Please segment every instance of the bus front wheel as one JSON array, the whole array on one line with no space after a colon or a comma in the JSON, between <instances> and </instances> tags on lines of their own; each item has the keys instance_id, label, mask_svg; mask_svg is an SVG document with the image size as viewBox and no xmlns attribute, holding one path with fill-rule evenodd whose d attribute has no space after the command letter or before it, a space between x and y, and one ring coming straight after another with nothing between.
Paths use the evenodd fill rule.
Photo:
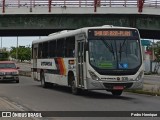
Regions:
<instances>
[{"instance_id":1,"label":"bus front wheel","mask_svg":"<svg viewBox=\"0 0 160 120\"><path fill-rule=\"evenodd\" d=\"M72 94L77 95L79 94L79 90L76 86L75 80L73 80L71 86Z\"/></svg>"},{"instance_id":2,"label":"bus front wheel","mask_svg":"<svg viewBox=\"0 0 160 120\"><path fill-rule=\"evenodd\" d=\"M116 96L120 96L121 95L123 91L121 90L113 90L111 91L112 95Z\"/></svg>"}]
</instances>

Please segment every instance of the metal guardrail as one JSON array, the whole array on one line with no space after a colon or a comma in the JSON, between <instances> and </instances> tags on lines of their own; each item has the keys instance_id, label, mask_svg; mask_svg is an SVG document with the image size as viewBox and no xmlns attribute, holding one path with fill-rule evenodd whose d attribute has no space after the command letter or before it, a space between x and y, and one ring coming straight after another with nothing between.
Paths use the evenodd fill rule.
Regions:
<instances>
[{"instance_id":1,"label":"metal guardrail","mask_svg":"<svg viewBox=\"0 0 160 120\"><path fill-rule=\"evenodd\" d=\"M5 12L5 8L9 9L10 8L20 8L24 7L31 8L40 7L38 8L45 7L49 9L49 11L50 13L52 8L53 9L56 7L65 7L63 8L72 7L93 7L95 8L94 10L96 13L96 9L98 7L135 7L139 8L148 7L160 8L160 0L1 0L0 3L0 9L2 6L2 10L3 14Z\"/></svg>"}]
</instances>

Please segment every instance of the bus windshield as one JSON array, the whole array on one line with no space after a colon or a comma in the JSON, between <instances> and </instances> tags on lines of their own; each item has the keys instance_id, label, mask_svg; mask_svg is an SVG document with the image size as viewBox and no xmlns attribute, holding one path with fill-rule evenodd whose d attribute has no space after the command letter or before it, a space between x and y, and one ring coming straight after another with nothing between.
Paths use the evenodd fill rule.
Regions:
<instances>
[{"instance_id":1,"label":"bus windshield","mask_svg":"<svg viewBox=\"0 0 160 120\"><path fill-rule=\"evenodd\" d=\"M125 70L134 69L140 66L141 64L141 54L139 40L132 39L128 39L100 39L94 40L90 39L89 42L89 60L92 67L93 65L93 68L110 70Z\"/></svg>"}]
</instances>

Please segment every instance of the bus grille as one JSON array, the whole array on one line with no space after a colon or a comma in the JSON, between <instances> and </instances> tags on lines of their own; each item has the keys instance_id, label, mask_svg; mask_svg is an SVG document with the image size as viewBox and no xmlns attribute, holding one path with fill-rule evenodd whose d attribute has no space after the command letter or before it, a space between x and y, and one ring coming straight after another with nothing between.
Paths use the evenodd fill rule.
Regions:
<instances>
[{"instance_id":1,"label":"bus grille","mask_svg":"<svg viewBox=\"0 0 160 120\"><path fill-rule=\"evenodd\" d=\"M114 86L123 86L126 90L126 88L130 88L133 84L134 83L103 83L104 86L108 89L113 89Z\"/></svg>"}]
</instances>

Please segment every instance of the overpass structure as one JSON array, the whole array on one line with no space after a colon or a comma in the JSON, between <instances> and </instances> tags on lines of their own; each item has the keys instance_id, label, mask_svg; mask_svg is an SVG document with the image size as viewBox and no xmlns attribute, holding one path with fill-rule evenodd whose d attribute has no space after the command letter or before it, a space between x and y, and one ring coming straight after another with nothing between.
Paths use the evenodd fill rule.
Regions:
<instances>
[{"instance_id":1,"label":"overpass structure","mask_svg":"<svg viewBox=\"0 0 160 120\"><path fill-rule=\"evenodd\" d=\"M142 38L151 38L160 39L160 0L0 0L0 36L28 36L47 35L51 33L66 29L76 29L81 27L92 26L99 26L107 24L119 26L131 27L135 27L139 29Z\"/></svg>"}]
</instances>

